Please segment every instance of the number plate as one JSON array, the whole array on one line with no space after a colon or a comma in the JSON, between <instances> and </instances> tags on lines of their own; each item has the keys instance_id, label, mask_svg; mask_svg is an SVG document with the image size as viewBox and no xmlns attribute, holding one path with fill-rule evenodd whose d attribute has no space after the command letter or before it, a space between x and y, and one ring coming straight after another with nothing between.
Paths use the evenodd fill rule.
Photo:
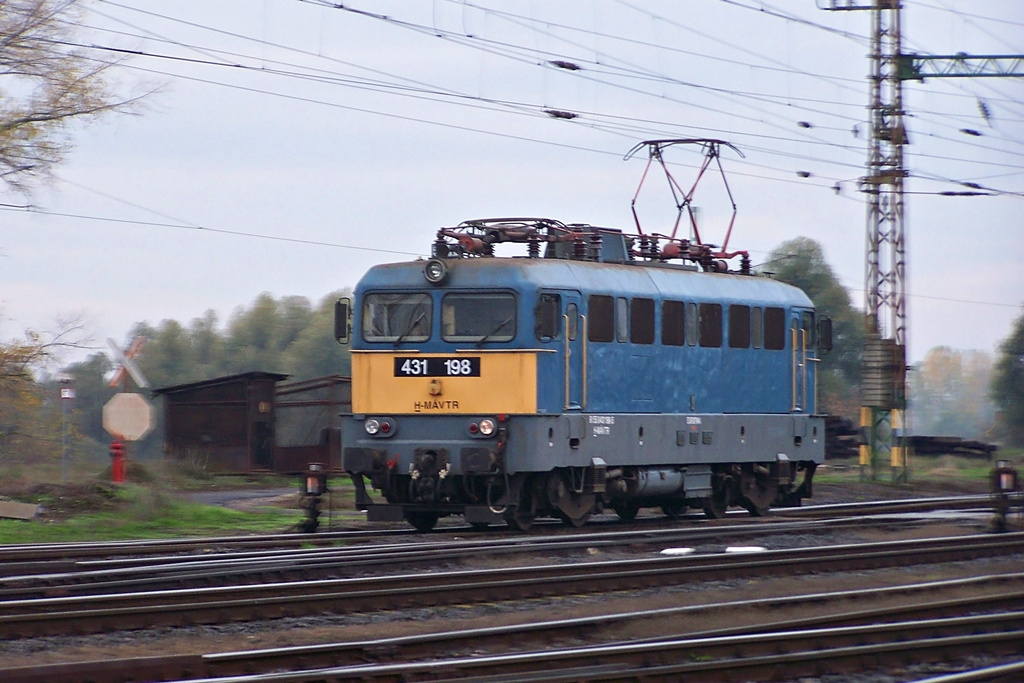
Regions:
<instances>
[{"instance_id":1,"label":"number plate","mask_svg":"<svg viewBox=\"0 0 1024 683\"><path fill-rule=\"evenodd\" d=\"M480 377L480 357L395 357L394 362L394 376L399 377Z\"/></svg>"}]
</instances>

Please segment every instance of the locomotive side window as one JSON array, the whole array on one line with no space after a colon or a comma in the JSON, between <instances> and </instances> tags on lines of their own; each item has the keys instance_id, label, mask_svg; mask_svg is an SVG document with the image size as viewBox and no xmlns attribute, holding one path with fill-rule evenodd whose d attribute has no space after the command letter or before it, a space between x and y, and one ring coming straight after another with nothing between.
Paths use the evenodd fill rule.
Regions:
<instances>
[{"instance_id":1,"label":"locomotive side window","mask_svg":"<svg viewBox=\"0 0 1024 683\"><path fill-rule=\"evenodd\" d=\"M588 300L588 312L589 312L587 329L588 341L601 342L613 342L615 329L614 322L614 300L612 296L596 295L589 295Z\"/></svg>"},{"instance_id":2,"label":"locomotive side window","mask_svg":"<svg viewBox=\"0 0 1024 683\"><path fill-rule=\"evenodd\" d=\"M618 342L626 342L629 338L629 300L623 297L619 297L616 301L615 320L616 337Z\"/></svg>"},{"instance_id":3,"label":"locomotive side window","mask_svg":"<svg viewBox=\"0 0 1024 683\"><path fill-rule=\"evenodd\" d=\"M429 339L432 323L432 303L429 295L424 293L407 293L393 294L371 293L365 296L363 302L362 327L363 338L370 342L397 342L402 341L421 342Z\"/></svg>"},{"instance_id":4,"label":"locomotive side window","mask_svg":"<svg viewBox=\"0 0 1024 683\"><path fill-rule=\"evenodd\" d=\"M637 344L653 344L655 335L655 307L653 299L645 298L634 298L631 303L630 310L630 342Z\"/></svg>"},{"instance_id":5,"label":"locomotive side window","mask_svg":"<svg viewBox=\"0 0 1024 683\"><path fill-rule=\"evenodd\" d=\"M471 293L449 293L443 298L441 307L442 339L452 342L473 342L480 343L488 341L504 342L512 340L516 333L516 299L511 293L497 292L473 292Z\"/></svg>"},{"instance_id":6,"label":"locomotive side window","mask_svg":"<svg viewBox=\"0 0 1024 683\"><path fill-rule=\"evenodd\" d=\"M664 346L682 346L685 342L684 322L685 316L685 306L683 302L670 300L665 300L662 304L662 326L661 341Z\"/></svg>"},{"instance_id":7,"label":"locomotive side window","mask_svg":"<svg viewBox=\"0 0 1024 683\"><path fill-rule=\"evenodd\" d=\"M545 341L557 338L560 332L561 312L561 298L558 294L542 293L539 298L535 311L535 332L538 340Z\"/></svg>"},{"instance_id":8,"label":"locomotive side window","mask_svg":"<svg viewBox=\"0 0 1024 683\"><path fill-rule=\"evenodd\" d=\"M764 348L768 350L781 350L785 348L785 316L784 309L775 307L769 307L765 309L764 320Z\"/></svg>"},{"instance_id":9,"label":"locomotive side window","mask_svg":"<svg viewBox=\"0 0 1024 683\"><path fill-rule=\"evenodd\" d=\"M750 348L751 329L750 320L750 307L743 305L730 305L729 310L729 348Z\"/></svg>"},{"instance_id":10,"label":"locomotive side window","mask_svg":"<svg viewBox=\"0 0 1024 683\"><path fill-rule=\"evenodd\" d=\"M701 347L721 347L723 334L722 331L722 308L721 304L703 303L699 305L700 313L700 338L699 342Z\"/></svg>"},{"instance_id":11,"label":"locomotive side window","mask_svg":"<svg viewBox=\"0 0 1024 683\"><path fill-rule=\"evenodd\" d=\"M567 336L570 341L575 341L578 336L579 317L577 303L569 303L566 308L566 316L568 320L567 325Z\"/></svg>"},{"instance_id":12,"label":"locomotive side window","mask_svg":"<svg viewBox=\"0 0 1024 683\"><path fill-rule=\"evenodd\" d=\"M697 303L686 303L686 313L684 321L685 325L685 334L686 344L690 346L694 346L698 343L699 319Z\"/></svg>"},{"instance_id":13,"label":"locomotive side window","mask_svg":"<svg viewBox=\"0 0 1024 683\"><path fill-rule=\"evenodd\" d=\"M763 312L761 308L756 307L752 309L751 327L752 341L753 347L757 349L762 348L763 342Z\"/></svg>"}]
</instances>

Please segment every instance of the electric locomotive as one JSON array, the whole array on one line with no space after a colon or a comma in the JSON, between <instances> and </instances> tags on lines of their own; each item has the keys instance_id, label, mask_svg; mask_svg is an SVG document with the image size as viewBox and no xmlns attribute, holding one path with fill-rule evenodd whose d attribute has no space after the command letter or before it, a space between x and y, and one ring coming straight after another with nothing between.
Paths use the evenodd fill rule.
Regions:
<instances>
[{"instance_id":1,"label":"electric locomotive","mask_svg":"<svg viewBox=\"0 0 1024 683\"><path fill-rule=\"evenodd\" d=\"M472 220L438 232L429 260L373 266L356 286L353 303L342 299L337 308L336 334L343 341L351 332L352 412L343 428L343 466L355 483L358 505L372 522L406 520L418 530L431 530L441 516L459 515L476 527L500 522L524 531L539 517L555 517L578 527L593 513L610 509L628 521L643 507L655 507L674 517L693 507L719 518L733 505L762 516L772 505L797 505L812 493L812 474L824 458L824 418L816 412L816 362L831 345L831 321L816 318L812 303L800 289L751 272L747 257L734 273L705 245L650 235L626 235L621 230L532 218ZM494 255L509 242L526 251L514 257Z\"/></svg>"}]
</instances>

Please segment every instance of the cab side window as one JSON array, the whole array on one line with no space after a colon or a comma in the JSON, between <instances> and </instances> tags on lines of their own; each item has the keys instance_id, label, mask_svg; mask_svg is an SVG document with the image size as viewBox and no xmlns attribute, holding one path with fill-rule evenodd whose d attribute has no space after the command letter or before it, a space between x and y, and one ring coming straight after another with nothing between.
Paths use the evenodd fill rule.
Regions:
<instances>
[{"instance_id":1,"label":"cab side window","mask_svg":"<svg viewBox=\"0 0 1024 683\"><path fill-rule=\"evenodd\" d=\"M729 347L738 349L749 348L751 339L750 311L750 307L745 305L734 305L729 306Z\"/></svg>"},{"instance_id":2,"label":"cab side window","mask_svg":"<svg viewBox=\"0 0 1024 683\"><path fill-rule=\"evenodd\" d=\"M653 299L645 298L634 298L631 303L630 310L630 342L636 344L653 344L655 335L655 307Z\"/></svg>"},{"instance_id":3,"label":"cab side window","mask_svg":"<svg viewBox=\"0 0 1024 683\"><path fill-rule=\"evenodd\" d=\"M781 350L785 348L785 313L784 309L776 307L769 307L765 309L764 318L764 348L768 350Z\"/></svg>"},{"instance_id":4,"label":"cab side window","mask_svg":"<svg viewBox=\"0 0 1024 683\"><path fill-rule=\"evenodd\" d=\"M560 335L561 309L561 298L558 294L542 293L539 298L535 310L535 331L537 339L541 341L548 341L556 338Z\"/></svg>"},{"instance_id":5,"label":"cab side window","mask_svg":"<svg viewBox=\"0 0 1024 683\"><path fill-rule=\"evenodd\" d=\"M588 341L599 342L611 342L615 339L614 307L614 297L602 295L589 295L588 300L588 320L587 331Z\"/></svg>"},{"instance_id":6,"label":"cab side window","mask_svg":"<svg viewBox=\"0 0 1024 683\"><path fill-rule=\"evenodd\" d=\"M701 347L717 348L722 346L723 329L722 308L721 304L703 303L699 305L700 317L700 337L699 342Z\"/></svg>"},{"instance_id":7,"label":"cab side window","mask_svg":"<svg viewBox=\"0 0 1024 683\"><path fill-rule=\"evenodd\" d=\"M661 341L664 346L682 346L685 342L685 306L683 302L670 300L665 300L662 304L662 318Z\"/></svg>"}]
</instances>

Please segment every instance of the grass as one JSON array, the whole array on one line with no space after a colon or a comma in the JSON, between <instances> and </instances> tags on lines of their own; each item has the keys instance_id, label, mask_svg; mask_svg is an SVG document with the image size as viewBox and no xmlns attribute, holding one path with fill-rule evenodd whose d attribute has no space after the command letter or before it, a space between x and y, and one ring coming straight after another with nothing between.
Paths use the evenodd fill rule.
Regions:
<instances>
[{"instance_id":1,"label":"grass","mask_svg":"<svg viewBox=\"0 0 1024 683\"><path fill-rule=\"evenodd\" d=\"M129 470L130 484L116 485L108 483L109 471L90 474L79 473L71 484L61 485L20 480L17 487L12 486L13 474L0 467L0 481L7 485L3 493L15 500L43 505L47 513L31 521L0 519L0 544L148 539L288 532L304 518L296 497L277 505L254 504L243 510L193 502L179 494L206 490L277 489L292 487L298 492L298 477L277 477L268 475L221 477L197 476L134 465ZM912 487L972 484L984 490L996 462L948 456L935 458L916 457L910 461L910 483L899 485ZM336 477L329 480L330 497L324 499L321 524L327 524L329 503L334 524L364 520L364 516L353 509L354 490L348 478ZM829 463L816 473L815 483L856 485L861 477L856 459ZM1024 449L1002 450L996 455L1024 473ZM890 470L887 462L877 469L877 483L888 483Z\"/></svg>"},{"instance_id":2,"label":"grass","mask_svg":"<svg viewBox=\"0 0 1024 683\"><path fill-rule=\"evenodd\" d=\"M46 518L28 521L0 520L0 544L9 544L171 538L284 532L301 520L304 514L298 509L265 508L255 512L244 512L217 506L194 503L149 487L129 485L119 488L105 509L74 513L59 519Z\"/></svg>"},{"instance_id":3,"label":"grass","mask_svg":"<svg viewBox=\"0 0 1024 683\"><path fill-rule=\"evenodd\" d=\"M998 452L992 460L945 455L935 457L929 456L911 456L908 463L910 486L917 484L962 484L966 482L987 483L990 479L997 460L1008 460L1011 465L1024 473L1024 449L1007 449ZM837 461L827 461L826 466L819 469L815 476L815 483L840 484L856 482L860 480L860 468L856 458ZM876 468L877 481L882 482L888 481L893 470L887 461L878 464Z\"/></svg>"},{"instance_id":4,"label":"grass","mask_svg":"<svg viewBox=\"0 0 1024 683\"><path fill-rule=\"evenodd\" d=\"M153 465L131 463L128 472L129 484L111 484L109 469L95 473L78 472L67 484L49 483L42 476L34 480L16 477L4 467L0 467L1 494L13 500L41 505L45 511L31 521L0 519L0 544L17 544L223 536L262 533L288 533L304 518L305 513L299 506L299 478L268 475L219 477L195 476ZM188 494L200 491L277 490L292 488L297 494L269 504L262 500L235 505L236 509L190 501ZM349 479L337 477L329 481L331 493L322 504L321 528L325 527L329 514L333 523L363 520L364 516L353 509L354 490ZM61 482L60 474L51 481Z\"/></svg>"}]
</instances>

